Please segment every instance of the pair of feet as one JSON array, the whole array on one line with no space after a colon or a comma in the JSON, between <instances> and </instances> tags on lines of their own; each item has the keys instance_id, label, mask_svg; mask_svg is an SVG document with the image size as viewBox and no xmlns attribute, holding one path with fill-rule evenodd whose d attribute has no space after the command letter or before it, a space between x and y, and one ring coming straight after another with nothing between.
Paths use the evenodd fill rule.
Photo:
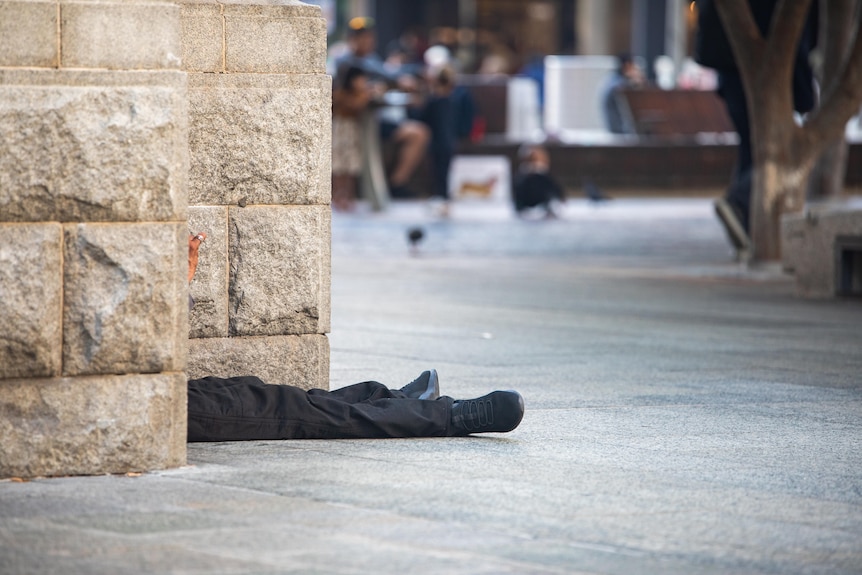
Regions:
<instances>
[{"instance_id":1,"label":"pair of feet","mask_svg":"<svg viewBox=\"0 0 862 575\"><path fill-rule=\"evenodd\" d=\"M468 435L473 433L506 432L513 430L518 426L523 416L525 407L523 397L515 391L495 391L479 398L467 400L455 400L452 407L451 426L454 435ZM399 390L409 398L425 400L435 400L440 397L439 380L436 370L432 369L424 372L410 383Z\"/></svg>"}]
</instances>

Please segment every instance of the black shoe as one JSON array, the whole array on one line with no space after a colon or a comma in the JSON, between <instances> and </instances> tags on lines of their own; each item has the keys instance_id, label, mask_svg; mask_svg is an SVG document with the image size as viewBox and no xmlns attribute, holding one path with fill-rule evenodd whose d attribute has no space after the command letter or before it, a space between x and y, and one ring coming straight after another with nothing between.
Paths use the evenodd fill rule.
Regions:
<instances>
[{"instance_id":1,"label":"black shoe","mask_svg":"<svg viewBox=\"0 0 862 575\"><path fill-rule=\"evenodd\" d=\"M401 392L414 399L435 400L439 397L440 393L437 373L435 369L428 370L430 371L425 371L418 377L410 383L400 389Z\"/></svg>"},{"instance_id":2,"label":"black shoe","mask_svg":"<svg viewBox=\"0 0 862 575\"><path fill-rule=\"evenodd\" d=\"M730 240L737 252L742 253L750 251L751 247L751 241L749 236L745 229L741 212L734 206L724 198L720 198L714 201L715 212L723 225Z\"/></svg>"},{"instance_id":3,"label":"black shoe","mask_svg":"<svg viewBox=\"0 0 862 575\"><path fill-rule=\"evenodd\" d=\"M521 395L514 391L496 391L479 398L470 400L458 400L453 403L451 419L453 435L467 435L472 433L507 432L516 428L521 421L525 410L524 401Z\"/></svg>"}]
</instances>

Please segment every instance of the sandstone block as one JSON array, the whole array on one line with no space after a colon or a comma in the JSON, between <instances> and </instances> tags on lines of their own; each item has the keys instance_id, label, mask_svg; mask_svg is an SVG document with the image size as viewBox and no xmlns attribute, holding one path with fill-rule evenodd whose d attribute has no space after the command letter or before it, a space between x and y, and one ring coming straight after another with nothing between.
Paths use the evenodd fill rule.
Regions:
<instances>
[{"instance_id":1,"label":"sandstone block","mask_svg":"<svg viewBox=\"0 0 862 575\"><path fill-rule=\"evenodd\" d=\"M70 68L98 68L118 70L137 70L180 69L182 49L180 30L180 8L175 4L160 0L147 0L146 2L88 3L61 3L61 24L62 66Z\"/></svg>"},{"instance_id":2,"label":"sandstone block","mask_svg":"<svg viewBox=\"0 0 862 575\"><path fill-rule=\"evenodd\" d=\"M65 226L64 308L63 313L63 375L75 375L180 371L184 369L187 352L187 320L188 300L187 277L187 224L183 223L157 224L70 224Z\"/></svg>"},{"instance_id":3,"label":"sandstone block","mask_svg":"<svg viewBox=\"0 0 862 575\"><path fill-rule=\"evenodd\" d=\"M279 204L328 204L331 154L331 80L324 75L189 74L189 147L191 155L189 178L189 202L193 205Z\"/></svg>"},{"instance_id":4,"label":"sandstone block","mask_svg":"<svg viewBox=\"0 0 862 575\"><path fill-rule=\"evenodd\" d=\"M831 298L838 295L839 289L838 281L840 261L839 244L850 239L862 250L862 203L834 204L809 207L805 213L785 215L782 219L782 247L784 268L795 274L797 292L800 296L814 298Z\"/></svg>"},{"instance_id":5,"label":"sandstone block","mask_svg":"<svg viewBox=\"0 0 862 575\"><path fill-rule=\"evenodd\" d=\"M194 233L201 231L208 233L206 241L202 244L197 272L190 286L190 291L195 303L189 314L189 336L194 338L209 337L228 337L228 296L227 292L228 278L228 208L223 206L215 207L189 207L189 232Z\"/></svg>"},{"instance_id":6,"label":"sandstone block","mask_svg":"<svg viewBox=\"0 0 862 575\"><path fill-rule=\"evenodd\" d=\"M0 70L0 178L0 221L146 221L185 220L188 162L187 138L188 134L186 79L183 72L89 72Z\"/></svg>"},{"instance_id":7,"label":"sandstone block","mask_svg":"<svg viewBox=\"0 0 862 575\"><path fill-rule=\"evenodd\" d=\"M59 45L57 37L57 6L55 2L42 1L34 2L12 1L8 2L0 2L0 66L19 67L56 67L59 63Z\"/></svg>"},{"instance_id":8,"label":"sandstone block","mask_svg":"<svg viewBox=\"0 0 862 575\"><path fill-rule=\"evenodd\" d=\"M78 474L120 473L185 465L187 424L186 414L187 390L184 374L178 373L95 377L7 380L0 387L0 477L20 476L25 477Z\"/></svg>"},{"instance_id":9,"label":"sandstone block","mask_svg":"<svg viewBox=\"0 0 862 575\"><path fill-rule=\"evenodd\" d=\"M44 224L0 224L0 317L3 325L0 334L0 379L27 377L47 377L60 375L62 340L61 317L62 286L61 225L54 223Z\"/></svg>"},{"instance_id":10,"label":"sandstone block","mask_svg":"<svg viewBox=\"0 0 862 575\"><path fill-rule=\"evenodd\" d=\"M221 6L215 3L181 3L181 34L183 69L188 71L201 72L224 72L224 24Z\"/></svg>"},{"instance_id":11,"label":"sandstone block","mask_svg":"<svg viewBox=\"0 0 862 575\"><path fill-rule=\"evenodd\" d=\"M229 250L230 266L229 289L229 334L234 335L278 335L323 333L328 322L330 262L329 251L329 236L330 214L327 206L298 206L294 207L263 207L231 208L229 214Z\"/></svg>"},{"instance_id":12,"label":"sandstone block","mask_svg":"<svg viewBox=\"0 0 862 575\"><path fill-rule=\"evenodd\" d=\"M329 389L329 341L325 335L304 335L299 336L241 337L194 339L190 341L188 375L189 379L201 378L206 376L229 377L247 375L255 375L267 383L292 385L306 389L318 388Z\"/></svg>"},{"instance_id":13,"label":"sandstone block","mask_svg":"<svg viewBox=\"0 0 862 575\"><path fill-rule=\"evenodd\" d=\"M225 7L225 63L227 72L252 73L304 74L325 74L327 49L326 40L326 23L318 11L315 17L298 17L295 10L284 10L279 7L254 7L230 5Z\"/></svg>"}]
</instances>

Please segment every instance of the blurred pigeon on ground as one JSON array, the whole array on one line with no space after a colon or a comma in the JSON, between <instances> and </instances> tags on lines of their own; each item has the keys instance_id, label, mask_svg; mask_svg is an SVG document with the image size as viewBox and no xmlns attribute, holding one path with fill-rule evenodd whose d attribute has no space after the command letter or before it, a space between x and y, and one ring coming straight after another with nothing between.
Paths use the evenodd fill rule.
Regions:
<instances>
[{"instance_id":1,"label":"blurred pigeon on ground","mask_svg":"<svg viewBox=\"0 0 862 575\"><path fill-rule=\"evenodd\" d=\"M412 255L418 253L418 246L420 242L424 239L425 235L423 228L419 227L411 227L407 233L407 237L410 244L410 250Z\"/></svg>"},{"instance_id":2,"label":"blurred pigeon on ground","mask_svg":"<svg viewBox=\"0 0 862 575\"><path fill-rule=\"evenodd\" d=\"M587 180L584 184L584 192L587 197L590 201L597 202L609 200L610 198L604 194L604 192L595 184L591 181Z\"/></svg>"}]
</instances>

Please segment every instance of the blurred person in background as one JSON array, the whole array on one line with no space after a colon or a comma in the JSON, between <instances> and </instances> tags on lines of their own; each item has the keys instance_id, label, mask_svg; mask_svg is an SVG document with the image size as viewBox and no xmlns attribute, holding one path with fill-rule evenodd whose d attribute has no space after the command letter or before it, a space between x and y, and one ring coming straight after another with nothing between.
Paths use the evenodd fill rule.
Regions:
<instances>
[{"instance_id":1,"label":"blurred person in background","mask_svg":"<svg viewBox=\"0 0 862 575\"><path fill-rule=\"evenodd\" d=\"M520 163L513 185L513 201L516 212L519 217L524 217L529 209L536 208L543 210L545 219L553 219L559 216L554 206L565 201L564 189L550 173L550 159L547 149L539 144L523 144L519 150Z\"/></svg>"},{"instance_id":2,"label":"blurred person in background","mask_svg":"<svg viewBox=\"0 0 862 575\"><path fill-rule=\"evenodd\" d=\"M440 203L434 206L440 216L449 216L449 173L452 159L456 153L458 142L469 137L472 131L475 114L475 105L469 90L457 82L457 75L450 50L443 45L434 45L426 51L423 58L427 67L424 77L426 86L422 100L416 103L410 110L410 116L422 122L429 127L431 134L429 152L433 173L432 199Z\"/></svg>"},{"instance_id":3,"label":"blurred person in background","mask_svg":"<svg viewBox=\"0 0 862 575\"><path fill-rule=\"evenodd\" d=\"M364 71L371 85L372 103L378 105L383 102L385 91L392 89L412 94L417 88L415 77L399 68L393 68L385 63L376 52L376 38L373 19L358 17L349 20L347 37L348 50L336 60L336 70L346 70L350 67L357 67ZM382 141L393 143L397 149L395 163L388 175L389 185L394 196L410 195L404 188L422 161L430 138L430 131L423 123L404 117L396 121L388 117L380 119L380 130Z\"/></svg>"},{"instance_id":4,"label":"blurred person in background","mask_svg":"<svg viewBox=\"0 0 862 575\"><path fill-rule=\"evenodd\" d=\"M629 54L619 54L617 58L617 68L608 78L603 86L601 94L602 110L606 128L611 132L617 134L632 133L631 127L627 126L620 108L618 96L619 92L625 88L642 86L644 82L644 73Z\"/></svg>"},{"instance_id":5,"label":"blurred person in background","mask_svg":"<svg viewBox=\"0 0 862 575\"><path fill-rule=\"evenodd\" d=\"M362 170L361 129L361 116L369 110L372 94L365 71L357 66L347 65L346 69L338 73L333 84L332 101L332 205L337 211L352 211L357 197L358 180Z\"/></svg>"},{"instance_id":6,"label":"blurred person in background","mask_svg":"<svg viewBox=\"0 0 862 575\"><path fill-rule=\"evenodd\" d=\"M423 67L423 60L422 56L425 49L425 45L417 29L412 27L406 29L395 39L390 42L386 48L387 61L396 56L400 66L391 69L400 70L405 73L420 73Z\"/></svg>"},{"instance_id":7,"label":"blurred person in background","mask_svg":"<svg viewBox=\"0 0 862 575\"><path fill-rule=\"evenodd\" d=\"M427 94L421 107L411 112L411 116L421 121L429 127L431 134L429 151L433 172L433 189L432 198L440 202L438 215L445 217L449 216L449 171L452 158L455 154L457 142L455 103L452 96L455 88L455 70L447 63L428 68L426 76L427 86Z\"/></svg>"}]
</instances>

